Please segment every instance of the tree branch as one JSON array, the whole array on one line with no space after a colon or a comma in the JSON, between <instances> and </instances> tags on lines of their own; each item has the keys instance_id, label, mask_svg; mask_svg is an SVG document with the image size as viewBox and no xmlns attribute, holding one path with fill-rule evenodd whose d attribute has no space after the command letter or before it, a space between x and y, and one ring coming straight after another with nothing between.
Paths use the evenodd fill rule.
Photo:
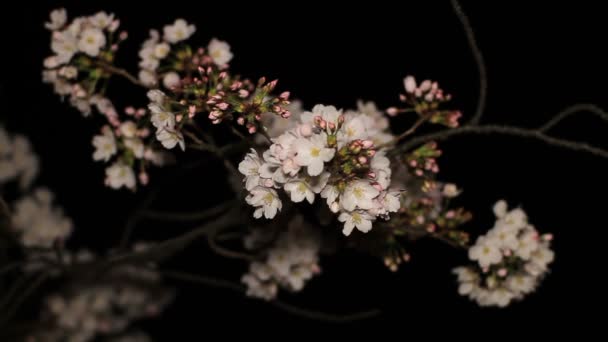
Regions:
<instances>
[{"instance_id":1,"label":"tree branch","mask_svg":"<svg viewBox=\"0 0 608 342\"><path fill-rule=\"evenodd\" d=\"M177 213L173 212L168 212L149 210L143 210L140 215L145 219L151 219L163 221L190 222L188 221L201 221L209 219L222 213L227 210L235 204L232 200L203 210L190 212L181 212Z\"/></svg>"},{"instance_id":2,"label":"tree branch","mask_svg":"<svg viewBox=\"0 0 608 342\"><path fill-rule=\"evenodd\" d=\"M487 73L484 58L479 47L473 30L470 24L470 21L457 0L451 0L451 4L454 12L458 18L462 25L471 51L475 60L478 69L479 77L479 96L476 110L469 123L475 125L479 123L485 109L487 94Z\"/></svg>"},{"instance_id":3,"label":"tree branch","mask_svg":"<svg viewBox=\"0 0 608 342\"><path fill-rule=\"evenodd\" d=\"M276 299L268 303L279 309L292 315L307 319L335 323L345 323L372 318L381 314L381 311L377 309L348 314L334 314L311 310L302 308ZM238 283L222 279L194 274L190 274L182 272L168 271L159 271L163 276L187 282L213 287L226 289L237 293L244 294L246 289L244 286Z\"/></svg>"},{"instance_id":4,"label":"tree branch","mask_svg":"<svg viewBox=\"0 0 608 342\"><path fill-rule=\"evenodd\" d=\"M601 108L593 104L584 104L576 104L566 108L559 113L545 124L538 128L538 131L544 133L546 132L558 124L563 120L572 115L576 114L580 112L587 112L593 114L597 116L604 121L608 122L608 114Z\"/></svg>"},{"instance_id":5,"label":"tree branch","mask_svg":"<svg viewBox=\"0 0 608 342\"><path fill-rule=\"evenodd\" d=\"M413 148L430 141L442 141L457 136L470 134L475 135L479 135L498 134L526 138L531 138L552 146L560 147L580 152L585 152L597 156L608 159L608 151L588 144L583 142L579 142L556 138L547 135L539 130L533 129L528 129L510 126L490 125L483 125L479 126L465 126L424 135L414 138L396 148L397 152L407 152Z\"/></svg>"},{"instance_id":6,"label":"tree branch","mask_svg":"<svg viewBox=\"0 0 608 342\"><path fill-rule=\"evenodd\" d=\"M113 66L113 65L101 62L100 63L96 64L104 70L112 74L118 75L123 77L135 85L148 89L150 88L144 84L136 77L130 74L127 70Z\"/></svg>"}]
</instances>

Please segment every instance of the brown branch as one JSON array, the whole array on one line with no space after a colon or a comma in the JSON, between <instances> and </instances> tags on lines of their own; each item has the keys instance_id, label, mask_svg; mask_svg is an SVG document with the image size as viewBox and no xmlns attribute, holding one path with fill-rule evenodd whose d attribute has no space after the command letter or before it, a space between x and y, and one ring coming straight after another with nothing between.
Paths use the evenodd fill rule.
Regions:
<instances>
[{"instance_id":1,"label":"brown branch","mask_svg":"<svg viewBox=\"0 0 608 342\"><path fill-rule=\"evenodd\" d=\"M149 87L144 84L136 77L131 74L126 70L121 68L116 67L110 64L108 64L104 62L100 62L96 64L103 69L103 70L112 74L118 75L123 77L132 83L138 86L148 89Z\"/></svg>"},{"instance_id":2,"label":"brown branch","mask_svg":"<svg viewBox=\"0 0 608 342\"><path fill-rule=\"evenodd\" d=\"M473 30L467 15L464 12L461 6L457 0L451 0L451 4L454 12L458 18L462 25L466 35L467 41L476 63L479 75L479 96L477 106L474 114L469 123L474 125L478 124L485 110L487 94L487 73L484 58L479 47Z\"/></svg>"},{"instance_id":3,"label":"brown branch","mask_svg":"<svg viewBox=\"0 0 608 342\"><path fill-rule=\"evenodd\" d=\"M572 141L549 136L538 130L534 129L528 129L510 126L490 125L482 125L480 126L465 126L424 135L412 139L396 148L394 152L406 152L418 146L430 141L441 141L449 139L453 137L464 135L483 135L496 134L534 139L542 142L548 145L560 147L575 151L584 152L597 156L608 159L608 151L588 144L583 142Z\"/></svg>"},{"instance_id":4,"label":"brown branch","mask_svg":"<svg viewBox=\"0 0 608 342\"><path fill-rule=\"evenodd\" d=\"M217 243L216 238L217 234L221 231L216 230L209 233L207 237L208 244L211 250L217 254L227 258L253 261L257 260L256 256L251 254L231 250L222 246Z\"/></svg>"},{"instance_id":5,"label":"brown branch","mask_svg":"<svg viewBox=\"0 0 608 342\"><path fill-rule=\"evenodd\" d=\"M302 308L276 299L268 302L273 306L292 315L307 319L335 323L345 323L373 318L381 314L380 310L376 309L360 312L348 314L334 314ZM164 276L174 279L197 284L201 284L207 286L226 289L237 293L244 294L246 290L244 286L238 283L218 278L194 274L190 274L182 272L168 271L159 271Z\"/></svg>"},{"instance_id":6,"label":"brown branch","mask_svg":"<svg viewBox=\"0 0 608 342\"><path fill-rule=\"evenodd\" d=\"M148 210L143 210L140 215L145 219L152 219L164 221L175 221L179 222L198 221L209 219L222 213L227 210L235 204L232 200L203 210L190 212L181 212L177 213L173 212L167 212Z\"/></svg>"},{"instance_id":7,"label":"brown branch","mask_svg":"<svg viewBox=\"0 0 608 342\"><path fill-rule=\"evenodd\" d=\"M576 104L566 108L559 113L545 124L538 128L538 131L544 133L546 132L558 124L563 120L572 115L582 112L587 112L593 114L597 116L604 121L608 122L608 113L601 108L593 104Z\"/></svg>"}]
</instances>

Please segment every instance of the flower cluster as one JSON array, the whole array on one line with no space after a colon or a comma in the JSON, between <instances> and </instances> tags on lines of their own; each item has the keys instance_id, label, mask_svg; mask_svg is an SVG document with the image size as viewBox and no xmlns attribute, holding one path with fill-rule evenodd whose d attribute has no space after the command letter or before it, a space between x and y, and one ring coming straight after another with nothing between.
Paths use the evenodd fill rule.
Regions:
<instances>
[{"instance_id":1,"label":"flower cluster","mask_svg":"<svg viewBox=\"0 0 608 342\"><path fill-rule=\"evenodd\" d=\"M177 19L172 25L168 25L163 28L163 35L162 40L157 30L150 30L150 37L143 44L139 52L140 60L139 66L140 66L139 78L142 83L150 87L155 87L158 83L158 79L162 77L164 86L168 89L175 87L180 83L180 77L176 71L176 65L183 62L180 60L187 55L187 48L182 49L176 49L174 45L188 39L196 30L195 26L187 23L184 19Z\"/></svg>"},{"instance_id":2,"label":"flower cluster","mask_svg":"<svg viewBox=\"0 0 608 342\"><path fill-rule=\"evenodd\" d=\"M453 269L460 283L459 292L462 296L467 296L482 306L495 306L504 307L508 305L514 300L519 300L529 293L533 292L548 271L548 265L554 260L554 253L550 248L551 234L540 235L534 227L529 224L525 212L519 208L508 211L506 201L498 201L494 207L494 212L497 218L495 225L486 235L480 236L475 244L469 250L469 258L478 264L474 266L460 267Z\"/></svg>"},{"instance_id":3,"label":"flower cluster","mask_svg":"<svg viewBox=\"0 0 608 342\"><path fill-rule=\"evenodd\" d=\"M247 285L247 295L268 300L274 299L277 294L279 287L295 292L301 291L307 281L320 272L318 264L320 244L320 237L315 229L304 221L301 216L297 216L289 223L287 231L282 233L272 247L267 250L267 254L264 262L251 262L249 272L242 277L242 282ZM249 243L249 247L256 247L255 243Z\"/></svg>"},{"instance_id":4,"label":"flower cluster","mask_svg":"<svg viewBox=\"0 0 608 342\"><path fill-rule=\"evenodd\" d=\"M51 328L40 335L48 340L91 341L98 335L115 335L125 330L131 322L139 319L158 315L172 298L172 293L161 286L158 273L148 268L140 268L133 266L121 266L112 270L101 279L91 283L80 284L75 290L51 295L46 299L46 307L43 313L42 321L50 322ZM89 257L78 261L91 262L92 254L88 253ZM135 245L134 250L140 250L145 245Z\"/></svg>"},{"instance_id":5,"label":"flower cluster","mask_svg":"<svg viewBox=\"0 0 608 342\"><path fill-rule=\"evenodd\" d=\"M71 104L85 115L91 114L92 105L96 104L97 98L104 96L99 92L107 82L110 76L107 69L113 61L120 42L126 39L126 32L116 33L120 23L113 15L105 12L99 12L94 15L86 17L77 17L68 24L66 11L62 8L51 12L51 21L45 25L52 33L51 48L54 54L44 60L43 82L52 84L56 93L61 96L69 96Z\"/></svg>"},{"instance_id":6,"label":"flower cluster","mask_svg":"<svg viewBox=\"0 0 608 342\"><path fill-rule=\"evenodd\" d=\"M71 220L65 216L60 208L54 208L52 205L53 194L47 189L41 188L33 191L31 195L26 196L16 201L14 205L14 213L12 219L12 227L19 235L22 244L27 247L52 247L54 243L61 243L71 234L73 226Z\"/></svg>"},{"instance_id":7,"label":"flower cluster","mask_svg":"<svg viewBox=\"0 0 608 342\"><path fill-rule=\"evenodd\" d=\"M389 159L384 156L384 152L375 150L373 140L373 125L369 131L365 124L367 115L358 113L343 114L332 106L316 105L312 111L303 113L297 126L272 140L273 144L263 154L261 159L255 150L248 154L239 165L239 171L245 175L245 186L249 193L246 199L247 203L255 207L254 217L273 218L283 205L276 190L282 188L296 204L305 200L312 204L317 194L325 199L331 211L339 214L338 219L344 223L343 233L348 236L355 227L362 232L368 232L372 227L372 222L378 217L388 217L388 212L396 212L399 208L399 191L389 191L391 172Z\"/></svg>"},{"instance_id":8,"label":"flower cluster","mask_svg":"<svg viewBox=\"0 0 608 342\"><path fill-rule=\"evenodd\" d=\"M38 174L39 164L38 157L32 151L29 140L23 136L19 135L12 136L0 125L0 186L14 180L18 181L19 187L23 190L29 187Z\"/></svg>"},{"instance_id":9,"label":"flower cluster","mask_svg":"<svg viewBox=\"0 0 608 342\"><path fill-rule=\"evenodd\" d=\"M400 94L400 101L406 104L406 108L392 107L386 110L389 115L394 116L400 113L414 112L431 123L440 124L449 127L457 127L459 124L458 120L462 115L460 111L454 110L442 110L439 108L442 104L451 100L451 95L444 93L437 83L429 80L425 80L418 85L413 76L407 76L404 80L404 85L406 94Z\"/></svg>"},{"instance_id":10,"label":"flower cluster","mask_svg":"<svg viewBox=\"0 0 608 342\"><path fill-rule=\"evenodd\" d=\"M463 208L452 206L452 200L459 195L460 191L455 184L448 183L444 184L433 179L435 174L420 176L416 175L416 169L406 168L406 164L395 169L395 176L392 180L393 186L408 189L400 196L401 206L398 212L392 215L389 221L379 225L376 236L370 241L371 245L367 246L365 242L360 243L363 248L383 259L385 265L393 272L397 271L402 263L409 261L411 257L405 246L408 242L425 237L430 237L460 246L466 246L469 239L468 233L458 229L464 224L470 220L472 215ZM380 244L373 242L379 240Z\"/></svg>"},{"instance_id":11,"label":"flower cluster","mask_svg":"<svg viewBox=\"0 0 608 342\"><path fill-rule=\"evenodd\" d=\"M139 184L146 185L148 181L147 164L161 165L166 161L166 157L153 145L154 140L150 139L150 131L143 119L148 112L143 108L137 109L128 106L125 110L126 118L122 120L117 116L107 125L102 126L100 134L93 137L92 142L95 149L93 156L94 160L112 164L106 168L106 185L117 190L123 186L134 191L139 179Z\"/></svg>"}]
</instances>

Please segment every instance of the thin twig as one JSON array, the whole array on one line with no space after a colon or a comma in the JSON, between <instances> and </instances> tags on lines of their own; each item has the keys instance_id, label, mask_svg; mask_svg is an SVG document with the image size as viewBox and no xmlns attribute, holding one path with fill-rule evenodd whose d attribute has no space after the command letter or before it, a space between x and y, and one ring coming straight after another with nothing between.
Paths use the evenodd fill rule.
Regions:
<instances>
[{"instance_id":1,"label":"thin twig","mask_svg":"<svg viewBox=\"0 0 608 342\"><path fill-rule=\"evenodd\" d=\"M136 77L130 74L127 70L120 68L114 66L110 64L99 62L101 63L98 63L99 66L106 71L123 77L132 83L138 86L148 89L149 87L147 86L143 83Z\"/></svg>"},{"instance_id":2,"label":"thin twig","mask_svg":"<svg viewBox=\"0 0 608 342\"><path fill-rule=\"evenodd\" d=\"M563 110L545 124L538 128L539 131L545 133L566 118L572 115L582 112L587 112L593 114L597 116L604 121L608 122L608 113L601 108L596 105L592 104L587 104L583 103L573 105Z\"/></svg>"},{"instance_id":3,"label":"thin twig","mask_svg":"<svg viewBox=\"0 0 608 342\"><path fill-rule=\"evenodd\" d=\"M149 210L145 210L140 213L141 217L147 219L153 219L165 221L174 221L181 222L196 221L200 221L208 219L218 215L222 213L234 205L234 201L228 201L204 210L197 211L191 212L182 212L178 213L172 212L166 212Z\"/></svg>"},{"instance_id":4,"label":"thin twig","mask_svg":"<svg viewBox=\"0 0 608 342\"><path fill-rule=\"evenodd\" d=\"M340 314L334 314L311 310L303 308L275 299L269 303L279 309L292 315L307 319L335 323L345 323L373 318L381 314L380 310L374 309L366 311L342 315ZM202 285L225 289L242 294L244 294L246 289L244 286L238 283L218 278L194 274L190 274L182 272L168 271L160 271L161 275L174 279Z\"/></svg>"},{"instance_id":5,"label":"thin twig","mask_svg":"<svg viewBox=\"0 0 608 342\"><path fill-rule=\"evenodd\" d=\"M467 40L477 66L479 75L479 96L476 110L470 121L470 124L478 124L485 110L487 94L487 73L484 58L478 45L475 35L468 18L457 0L451 0L451 4L455 13L462 25L466 35Z\"/></svg>"},{"instance_id":6,"label":"thin twig","mask_svg":"<svg viewBox=\"0 0 608 342\"><path fill-rule=\"evenodd\" d=\"M10 308L5 311L3 317L0 321L0 326L4 325L8 321L12 318L12 317L18 310L21 306L39 287L43 285L46 280L49 276L48 271L43 273L39 274L37 278L33 280L25 290L19 295Z\"/></svg>"},{"instance_id":7,"label":"thin twig","mask_svg":"<svg viewBox=\"0 0 608 342\"><path fill-rule=\"evenodd\" d=\"M397 144L400 141L406 137L412 134L425 122L430 118L430 114L426 114L419 117L413 125L407 130L401 134L390 141L377 147L379 149Z\"/></svg>"},{"instance_id":8,"label":"thin twig","mask_svg":"<svg viewBox=\"0 0 608 342\"><path fill-rule=\"evenodd\" d=\"M183 249L200 237L207 235L210 231L224 227L230 227L236 225L240 222L240 217L238 213L230 211L215 220L174 238L163 241L143 251L137 252L131 252L111 257L101 263L105 267L111 267L117 264L121 264L133 262L155 262L171 256Z\"/></svg>"},{"instance_id":9,"label":"thin twig","mask_svg":"<svg viewBox=\"0 0 608 342\"><path fill-rule=\"evenodd\" d=\"M218 244L216 240L216 236L220 231L214 231L207 234L207 239L209 246L213 252L224 257L233 259L237 259L253 261L258 260L255 256L250 254L231 250L224 247Z\"/></svg>"},{"instance_id":10,"label":"thin twig","mask_svg":"<svg viewBox=\"0 0 608 342\"><path fill-rule=\"evenodd\" d=\"M416 137L397 147L394 151L401 152L407 152L413 148L430 141L442 141L456 136L467 135L480 135L497 134L535 139L549 145L587 153L604 158L608 158L608 151L588 144L583 142L572 141L549 136L536 129L528 129L510 126L490 125L482 125L480 126L465 126L433 133Z\"/></svg>"}]
</instances>

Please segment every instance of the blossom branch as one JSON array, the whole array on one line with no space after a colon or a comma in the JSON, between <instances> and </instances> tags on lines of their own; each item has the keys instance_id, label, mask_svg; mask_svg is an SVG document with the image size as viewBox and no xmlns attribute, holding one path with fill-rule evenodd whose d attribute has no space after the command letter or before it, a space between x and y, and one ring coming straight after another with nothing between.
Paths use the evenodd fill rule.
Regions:
<instances>
[{"instance_id":1,"label":"blossom branch","mask_svg":"<svg viewBox=\"0 0 608 342\"><path fill-rule=\"evenodd\" d=\"M235 204L231 201L222 203L202 211L184 212L177 213L173 212L169 212L148 210L144 210L141 214L142 218L149 219L164 221L175 221L180 222L197 221L201 221L206 220L219 215Z\"/></svg>"},{"instance_id":2,"label":"blossom branch","mask_svg":"<svg viewBox=\"0 0 608 342\"><path fill-rule=\"evenodd\" d=\"M219 255L227 258L254 261L258 259L253 255L246 253L231 250L224 247L218 244L216 240L216 236L221 231L215 230L210 233L207 236L208 245L212 251Z\"/></svg>"},{"instance_id":3,"label":"blossom branch","mask_svg":"<svg viewBox=\"0 0 608 342\"><path fill-rule=\"evenodd\" d=\"M478 124L484 112L486 103L487 93L487 73L484 58L479 47L473 30L470 24L468 17L464 12L461 6L457 0L451 0L451 4L455 13L462 25L465 32L468 43L476 63L479 75L479 96L477 106L474 114L469 123L472 124Z\"/></svg>"},{"instance_id":4,"label":"blossom branch","mask_svg":"<svg viewBox=\"0 0 608 342\"><path fill-rule=\"evenodd\" d=\"M4 314L0 321L0 326L2 326L9 321L22 305L39 287L43 285L45 281L49 278L49 272L43 272L36 277L21 293L13 303L8 309L4 310Z\"/></svg>"}]
</instances>

